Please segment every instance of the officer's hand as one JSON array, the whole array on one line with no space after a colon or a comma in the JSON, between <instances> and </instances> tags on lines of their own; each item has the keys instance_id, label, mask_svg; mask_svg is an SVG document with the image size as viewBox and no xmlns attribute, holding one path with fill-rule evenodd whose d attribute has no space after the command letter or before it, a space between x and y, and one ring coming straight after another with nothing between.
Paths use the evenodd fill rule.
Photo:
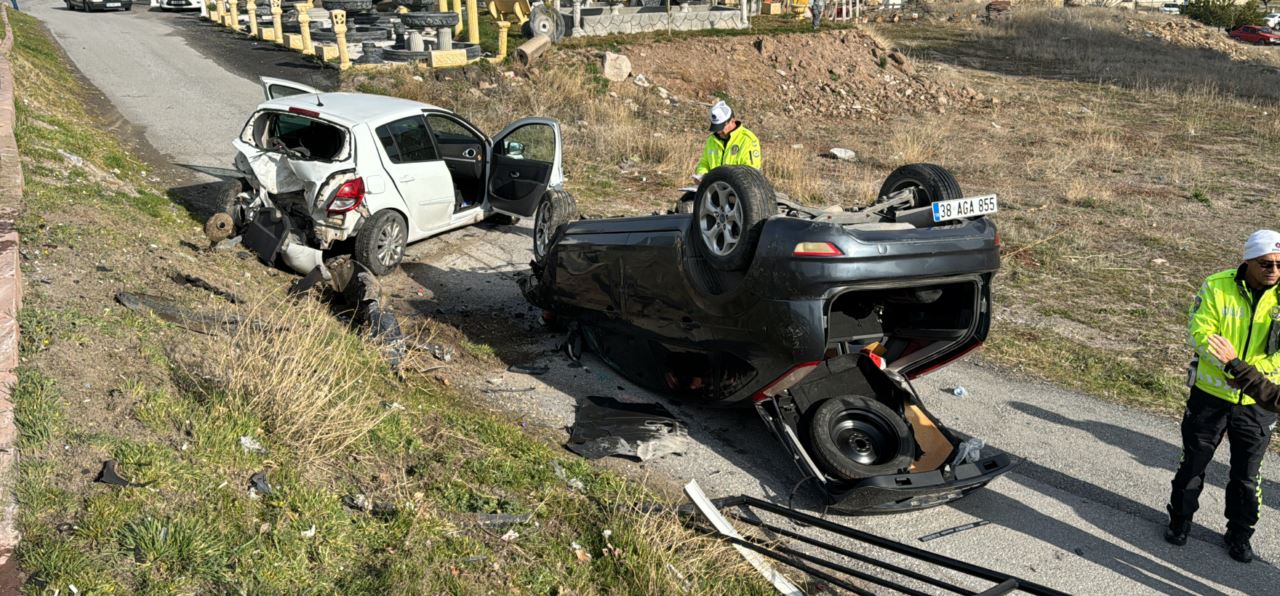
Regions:
<instances>
[{"instance_id":1,"label":"officer's hand","mask_svg":"<svg viewBox=\"0 0 1280 596\"><path fill-rule=\"evenodd\" d=\"M1236 351L1230 342L1220 335L1215 334L1209 336L1207 340L1209 352L1222 363L1229 362L1237 357Z\"/></svg>"}]
</instances>

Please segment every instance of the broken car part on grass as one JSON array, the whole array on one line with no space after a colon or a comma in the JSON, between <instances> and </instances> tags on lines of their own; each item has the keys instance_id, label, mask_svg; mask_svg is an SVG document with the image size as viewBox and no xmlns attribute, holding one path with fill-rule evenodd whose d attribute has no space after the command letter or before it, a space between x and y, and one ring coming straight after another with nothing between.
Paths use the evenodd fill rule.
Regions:
<instances>
[{"instance_id":1,"label":"broken car part on grass","mask_svg":"<svg viewBox=\"0 0 1280 596\"><path fill-rule=\"evenodd\" d=\"M721 537L735 546L769 558L810 576L855 594L870 596L889 590L899 593L924 596L942 591L948 593L994 595L1016 592L1045 596L1066 596L1066 593L1011 575L904 544L754 497L744 495L712 500L694 499L694 504L681 506L678 510L682 517L695 528ZM766 537L744 537L736 531L726 533L719 527L708 527L704 519L716 520L722 509L738 522L760 530ZM776 537L786 538L805 544L804 550L783 546ZM785 527L798 525L809 527L803 534ZM839 542L857 542L857 549L838 546ZM860 586L875 585L874 592ZM920 565L928 566L928 571L918 571Z\"/></svg>"},{"instance_id":2,"label":"broken car part on grass","mask_svg":"<svg viewBox=\"0 0 1280 596\"><path fill-rule=\"evenodd\" d=\"M815 479L838 513L919 509L955 500L1009 470L1013 463L1002 452L952 465L952 455L962 442L928 412L909 380L952 362L983 343L991 322L990 287L1000 259L995 224L985 215L997 209L995 196L964 197L951 173L933 164L914 164L898 168L886 180L874 205L860 209L811 209L778 197L758 170L733 165L708 172L692 197L691 214L571 221L552 212L536 221L532 274L520 280L521 290L552 328L567 327L570 357L585 346L634 383L685 400L708 403L751 403L806 476ZM546 223L546 246L540 251L536 231ZM563 213L576 213L576 207L561 204Z\"/></svg>"},{"instance_id":3,"label":"broken car part on grass","mask_svg":"<svg viewBox=\"0 0 1280 596\"><path fill-rule=\"evenodd\" d=\"M692 444L686 426L678 420L661 404L651 403L644 404L626 403L607 397L591 396L578 407L567 448L577 454L588 459L599 459L610 455L632 458L639 461L645 461L669 454L684 454Z\"/></svg>"},{"instance_id":4,"label":"broken car part on grass","mask_svg":"<svg viewBox=\"0 0 1280 596\"><path fill-rule=\"evenodd\" d=\"M139 483L128 480L119 474L117 470L117 463L113 460L106 460L98 474L95 478L95 482L106 484L113 486L128 487L145 487L153 483L151 482Z\"/></svg>"}]
</instances>

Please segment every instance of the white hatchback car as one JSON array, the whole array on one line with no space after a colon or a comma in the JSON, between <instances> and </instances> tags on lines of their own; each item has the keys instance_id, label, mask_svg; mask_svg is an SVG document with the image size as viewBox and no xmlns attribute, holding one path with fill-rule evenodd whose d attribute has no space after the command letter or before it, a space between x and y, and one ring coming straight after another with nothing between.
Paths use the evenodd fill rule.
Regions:
<instances>
[{"instance_id":1,"label":"white hatchback car","mask_svg":"<svg viewBox=\"0 0 1280 596\"><path fill-rule=\"evenodd\" d=\"M511 218L539 215L535 225L535 248L539 231L547 235L550 222L561 223L577 212L572 200L563 190L561 132L556 119L526 118L514 122L492 139L457 114L439 107L388 96L346 92L325 93L292 81L262 78L267 101L258 106L235 141L235 167L245 185L226 215L214 215L207 228L223 228L223 237L240 231L244 245L269 264L280 260L299 273L308 273L322 263L324 251L350 248L355 260L379 276L395 269L404 256L405 244L482 221L499 213Z\"/></svg>"}]
</instances>

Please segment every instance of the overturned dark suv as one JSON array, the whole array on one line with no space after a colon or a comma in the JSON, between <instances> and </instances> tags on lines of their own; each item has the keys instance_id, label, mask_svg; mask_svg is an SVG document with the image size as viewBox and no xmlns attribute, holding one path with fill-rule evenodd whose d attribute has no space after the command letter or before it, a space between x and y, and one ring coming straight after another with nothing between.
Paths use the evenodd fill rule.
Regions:
<instances>
[{"instance_id":1,"label":"overturned dark suv","mask_svg":"<svg viewBox=\"0 0 1280 596\"><path fill-rule=\"evenodd\" d=\"M568 196L545 202L536 215L532 274L521 282L526 299L543 310L547 322L569 329L582 343L634 383L684 399L726 404L750 401L805 474L816 479L838 512L882 512L920 508L948 502L982 486L1013 466L1006 454L958 453L963 443L927 411L909 380L952 362L983 343L991 320L990 284L999 266L999 241L995 225L986 215L996 211L996 196L963 197L953 176L938 165L916 164L899 167L886 180L874 205L860 209L811 209L778 196L758 170L727 166L711 171L693 194L669 215L577 221L576 207Z\"/></svg>"}]
</instances>

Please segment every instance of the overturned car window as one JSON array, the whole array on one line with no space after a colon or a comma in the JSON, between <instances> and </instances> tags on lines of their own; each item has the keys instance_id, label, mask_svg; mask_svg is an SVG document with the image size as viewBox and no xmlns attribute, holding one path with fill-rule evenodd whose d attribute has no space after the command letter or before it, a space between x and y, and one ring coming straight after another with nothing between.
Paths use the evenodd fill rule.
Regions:
<instances>
[{"instance_id":1,"label":"overturned car window","mask_svg":"<svg viewBox=\"0 0 1280 596\"><path fill-rule=\"evenodd\" d=\"M257 146L267 150L284 152L295 158L331 161L341 158L345 150L346 134L340 127L318 120L294 114L284 113L266 113L258 117L254 124L254 141Z\"/></svg>"}]
</instances>

